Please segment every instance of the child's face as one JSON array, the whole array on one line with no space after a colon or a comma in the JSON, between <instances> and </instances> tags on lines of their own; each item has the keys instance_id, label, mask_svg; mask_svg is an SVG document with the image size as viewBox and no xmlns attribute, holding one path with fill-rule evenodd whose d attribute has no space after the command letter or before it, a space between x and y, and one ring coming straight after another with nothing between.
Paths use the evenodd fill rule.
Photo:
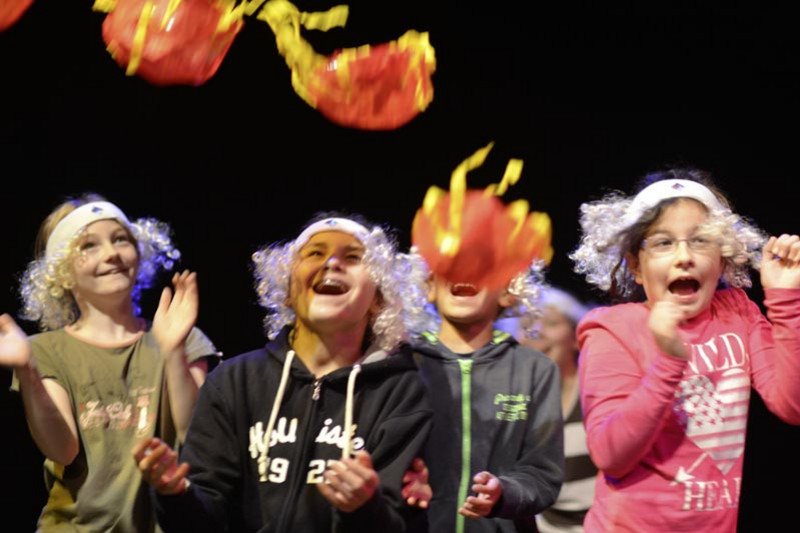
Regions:
<instances>
[{"instance_id":1,"label":"child's face","mask_svg":"<svg viewBox=\"0 0 800 533\"><path fill-rule=\"evenodd\" d=\"M365 249L362 243L352 235L338 231L327 231L314 234L301 249L291 274L289 305L295 312L298 320L318 331L346 329L356 325L367 324L371 313L377 311L378 299L376 286L363 263Z\"/></svg>"},{"instance_id":2,"label":"child's face","mask_svg":"<svg viewBox=\"0 0 800 533\"><path fill-rule=\"evenodd\" d=\"M489 321L493 322L497 317L501 309L511 304L512 298L505 289L498 289L490 290L485 287L479 288L474 285L466 283L453 283L435 276L429 286L428 300L436 306L438 312L442 319L452 324L467 325Z\"/></svg>"},{"instance_id":3,"label":"child's face","mask_svg":"<svg viewBox=\"0 0 800 533\"><path fill-rule=\"evenodd\" d=\"M73 263L74 281L73 292L78 296L85 298L130 293L135 284L138 266L138 250L127 230L117 222L111 219L96 221L88 226L78 242L79 255Z\"/></svg>"},{"instance_id":4,"label":"child's face","mask_svg":"<svg viewBox=\"0 0 800 533\"><path fill-rule=\"evenodd\" d=\"M578 349L577 341L575 333L575 326L569 318L555 307L549 306L544 308L541 319L537 322L538 330L538 337L529 341L528 345L543 352L558 363L561 357L573 357Z\"/></svg>"},{"instance_id":5,"label":"child's face","mask_svg":"<svg viewBox=\"0 0 800 533\"><path fill-rule=\"evenodd\" d=\"M701 237L701 227L706 221L707 209L699 203L689 199L681 199L665 208L659 217L651 226L645 236L646 242L635 256L628 255L628 263L637 283L643 286L649 306L661 301L671 301L684 309L687 318L693 318L709 307L724 268L719 246L715 244L701 251L691 249L687 239ZM660 254L652 252L651 243L674 242L677 246L673 253Z\"/></svg>"}]
</instances>

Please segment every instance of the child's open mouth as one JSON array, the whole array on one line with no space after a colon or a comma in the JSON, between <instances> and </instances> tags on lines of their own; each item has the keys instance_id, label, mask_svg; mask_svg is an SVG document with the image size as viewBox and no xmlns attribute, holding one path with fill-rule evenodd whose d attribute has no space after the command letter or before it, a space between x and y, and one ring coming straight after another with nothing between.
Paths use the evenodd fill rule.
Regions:
<instances>
[{"instance_id":1,"label":"child's open mouth","mask_svg":"<svg viewBox=\"0 0 800 533\"><path fill-rule=\"evenodd\" d=\"M470 283L456 283L452 285L450 290L452 295L456 296L467 297L474 296L478 294L478 288L474 285Z\"/></svg>"},{"instance_id":2,"label":"child's open mouth","mask_svg":"<svg viewBox=\"0 0 800 533\"><path fill-rule=\"evenodd\" d=\"M679 279L674 281L669 284L668 289L671 293L681 296L691 295L696 293L699 290L700 284L697 280L688 278L684 279Z\"/></svg>"},{"instance_id":3,"label":"child's open mouth","mask_svg":"<svg viewBox=\"0 0 800 533\"><path fill-rule=\"evenodd\" d=\"M313 289L315 293L327 295L340 295L346 293L348 290L348 286L344 283L340 281L332 279L324 279L314 285Z\"/></svg>"}]
</instances>

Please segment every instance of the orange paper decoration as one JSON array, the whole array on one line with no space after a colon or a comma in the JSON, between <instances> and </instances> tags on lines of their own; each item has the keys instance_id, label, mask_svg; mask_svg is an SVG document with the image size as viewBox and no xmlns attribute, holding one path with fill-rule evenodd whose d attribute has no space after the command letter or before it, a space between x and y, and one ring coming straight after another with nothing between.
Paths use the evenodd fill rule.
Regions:
<instances>
[{"instance_id":1,"label":"orange paper decoration","mask_svg":"<svg viewBox=\"0 0 800 533\"><path fill-rule=\"evenodd\" d=\"M32 4L33 0L0 0L0 32L12 26Z\"/></svg>"},{"instance_id":2,"label":"orange paper decoration","mask_svg":"<svg viewBox=\"0 0 800 533\"><path fill-rule=\"evenodd\" d=\"M431 187L415 217L412 229L412 243L416 250L427 262L431 272L451 282L471 283L481 287L498 288L507 286L513 277L527 270L536 258L549 262L552 257L551 238L552 233L550 219L546 213L528 213L528 202L522 199L505 206L498 197L510 184L517 182L522 166L522 160L511 160L501 183L482 190L466 190L466 172L482 164L492 145L490 144L477 152L461 164L453 173L450 193L436 187Z\"/></svg>"},{"instance_id":3,"label":"orange paper decoration","mask_svg":"<svg viewBox=\"0 0 800 533\"><path fill-rule=\"evenodd\" d=\"M345 25L348 14L347 6L335 6L327 11L310 13L302 12L288 0L268 0L257 17L267 22L275 34L278 50L292 71L292 85L297 94L331 121L344 126L370 130L386 130L398 128L411 120L426 108L433 98L431 77L435 69L435 54L427 33L410 30L394 41L374 46L367 45L340 50L329 56L319 55L302 35L301 29L324 31Z\"/></svg>"},{"instance_id":4,"label":"orange paper decoration","mask_svg":"<svg viewBox=\"0 0 800 533\"><path fill-rule=\"evenodd\" d=\"M397 128L409 122L428 106L433 96L431 76L435 67L432 50L425 34L410 31L396 41L379 45L338 51L328 58L327 62L316 69L307 84L308 94L318 110L329 120L344 126L372 130L387 130Z\"/></svg>"},{"instance_id":5,"label":"orange paper decoration","mask_svg":"<svg viewBox=\"0 0 800 533\"><path fill-rule=\"evenodd\" d=\"M118 0L102 24L102 35L109 51L118 64L125 67L128 75L137 75L156 85L170 85L174 84L201 85L214 75L243 23L240 18L227 24L219 22L225 13L222 3L211 0Z\"/></svg>"}]
</instances>

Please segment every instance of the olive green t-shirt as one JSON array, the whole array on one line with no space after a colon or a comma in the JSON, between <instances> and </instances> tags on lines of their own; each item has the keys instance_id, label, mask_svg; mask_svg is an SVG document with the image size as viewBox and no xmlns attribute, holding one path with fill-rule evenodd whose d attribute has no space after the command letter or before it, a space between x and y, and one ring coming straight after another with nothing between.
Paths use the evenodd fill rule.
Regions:
<instances>
[{"instance_id":1,"label":"olive green t-shirt","mask_svg":"<svg viewBox=\"0 0 800 533\"><path fill-rule=\"evenodd\" d=\"M70 465L65 466L48 459L44 462L45 476L49 496L39 520L39 531L150 533L157 530L146 485L143 481L131 453L133 446L143 438L157 436L169 443L176 444L176 433L167 401L161 402L165 387L164 360L150 331L144 333L131 344L124 346L105 346L90 344L61 329L36 335L30 339L40 376L57 381L68 393L75 418L80 444L79 454ZM195 327L187 338L186 351L190 363L206 356L216 356L217 352L210 340ZM19 385L15 379L12 388L17 389Z\"/></svg>"}]
</instances>

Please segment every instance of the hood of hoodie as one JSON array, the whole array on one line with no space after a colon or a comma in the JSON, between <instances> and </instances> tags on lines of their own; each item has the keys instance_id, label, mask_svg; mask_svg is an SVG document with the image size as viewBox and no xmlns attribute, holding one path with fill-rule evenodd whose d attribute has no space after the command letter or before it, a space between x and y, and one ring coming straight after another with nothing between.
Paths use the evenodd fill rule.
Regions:
<instances>
[{"instance_id":1,"label":"hood of hoodie","mask_svg":"<svg viewBox=\"0 0 800 533\"><path fill-rule=\"evenodd\" d=\"M455 361L466 358L470 358L474 364L479 364L493 360L496 356L510 349L519 343L508 333L494 329L492 339L489 343L471 353L461 354L451 351L445 344L441 342L436 334L432 332L425 332L414 345L414 350L422 353L426 356L445 361Z\"/></svg>"}]
</instances>

